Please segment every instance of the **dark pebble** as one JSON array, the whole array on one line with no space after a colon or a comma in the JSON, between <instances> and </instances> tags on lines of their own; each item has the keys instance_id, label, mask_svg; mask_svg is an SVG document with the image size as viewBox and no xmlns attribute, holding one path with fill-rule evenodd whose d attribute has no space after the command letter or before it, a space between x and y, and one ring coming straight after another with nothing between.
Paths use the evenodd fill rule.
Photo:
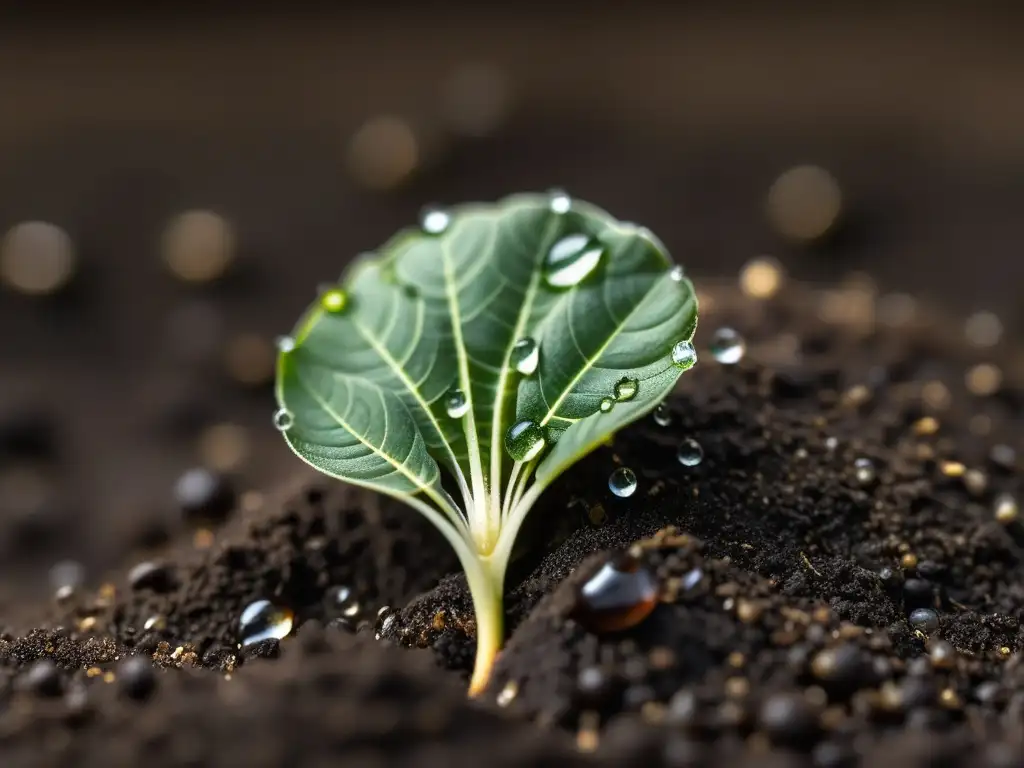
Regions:
<instances>
[{"instance_id":1,"label":"dark pebble","mask_svg":"<svg viewBox=\"0 0 1024 768\"><path fill-rule=\"evenodd\" d=\"M26 688L39 696L52 697L59 696L62 692L62 676L59 669L52 659L45 658L35 661L25 674L23 681Z\"/></svg>"},{"instance_id":2,"label":"dark pebble","mask_svg":"<svg viewBox=\"0 0 1024 768\"><path fill-rule=\"evenodd\" d=\"M803 696L797 693L778 693L770 696L761 706L758 717L758 723L774 744L793 747L811 747L818 731L818 722L816 714Z\"/></svg>"},{"instance_id":3,"label":"dark pebble","mask_svg":"<svg viewBox=\"0 0 1024 768\"><path fill-rule=\"evenodd\" d=\"M935 588L933 584L927 580L916 578L911 578L906 581L903 587L904 600L907 608L911 610L915 608L925 608L931 606L934 602Z\"/></svg>"},{"instance_id":4,"label":"dark pebble","mask_svg":"<svg viewBox=\"0 0 1024 768\"><path fill-rule=\"evenodd\" d=\"M166 592L174 587L174 570L171 564L145 561L133 567L129 572L127 578L132 590L151 590L157 592Z\"/></svg>"},{"instance_id":5,"label":"dark pebble","mask_svg":"<svg viewBox=\"0 0 1024 768\"><path fill-rule=\"evenodd\" d=\"M139 701L144 701L152 695L157 685L156 673L150 660L143 656L131 656L122 661L118 666L116 672L116 677L122 693L129 698Z\"/></svg>"},{"instance_id":6,"label":"dark pebble","mask_svg":"<svg viewBox=\"0 0 1024 768\"><path fill-rule=\"evenodd\" d=\"M335 630L339 630L354 634L357 629L357 625L346 618L339 617L330 620L326 625L329 628Z\"/></svg>"},{"instance_id":7,"label":"dark pebble","mask_svg":"<svg viewBox=\"0 0 1024 768\"><path fill-rule=\"evenodd\" d=\"M936 631L939 627L939 618L937 612L929 608L919 608L912 611L908 618L909 624L915 629L925 633L930 633Z\"/></svg>"},{"instance_id":8,"label":"dark pebble","mask_svg":"<svg viewBox=\"0 0 1024 768\"><path fill-rule=\"evenodd\" d=\"M230 514L235 504L235 492L225 477L204 468L194 468L183 473L175 484L174 493L176 503L187 521L211 523L222 522Z\"/></svg>"}]
</instances>

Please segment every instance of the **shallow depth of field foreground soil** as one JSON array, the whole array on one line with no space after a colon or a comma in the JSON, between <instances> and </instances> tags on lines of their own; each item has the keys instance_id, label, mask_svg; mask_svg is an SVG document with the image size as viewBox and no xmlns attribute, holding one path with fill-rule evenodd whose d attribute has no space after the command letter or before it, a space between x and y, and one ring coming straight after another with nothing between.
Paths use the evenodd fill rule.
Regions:
<instances>
[{"instance_id":1,"label":"shallow depth of field foreground soil","mask_svg":"<svg viewBox=\"0 0 1024 768\"><path fill-rule=\"evenodd\" d=\"M749 350L738 366L719 365L706 350L670 400L671 424L643 420L574 468L536 508L530 552L517 562L507 588L511 633L490 691L472 704L462 694L473 655L473 620L463 582L441 539L400 506L320 479L305 480L236 509L211 544L183 534L162 550L149 573L123 572L98 589L83 589L44 609L29 603L5 613L0 641L0 742L6 765L191 766L580 765L872 765L1018 765L1022 756L1021 613L1024 608L1023 532L1013 503L1024 491L1017 454L1024 390L1021 348L971 348L958 326L910 301L881 300L863 283L817 292L791 283L765 301L705 280L699 342L724 323L743 331ZM645 621L622 633L596 635L573 619L576 589L610 553L635 545L659 578L661 603ZM296 612L291 636L239 648L238 619L245 605L262 597ZM635 470L640 489L626 500L610 494L606 477L619 464ZM703 462L684 468L675 454L684 437L701 443ZM340 616L338 586L350 587L359 610Z\"/></svg>"}]
</instances>

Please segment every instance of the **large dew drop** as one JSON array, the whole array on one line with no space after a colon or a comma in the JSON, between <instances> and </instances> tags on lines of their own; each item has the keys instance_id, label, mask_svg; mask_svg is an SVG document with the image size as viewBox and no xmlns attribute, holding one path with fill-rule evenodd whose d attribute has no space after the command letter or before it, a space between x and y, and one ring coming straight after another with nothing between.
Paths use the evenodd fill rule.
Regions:
<instances>
[{"instance_id":1,"label":"large dew drop","mask_svg":"<svg viewBox=\"0 0 1024 768\"><path fill-rule=\"evenodd\" d=\"M258 600L248 605L243 611L239 621L239 633L242 645L247 646L270 639L282 639L290 633L293 626L294 614L289 609L278 607L266 600Z\"/></svg>"},{"instance_id":2,"label":"large dew drop","mask_svg":"<svg viewBox=\"0 0 1024 768\"><path fill-rule=\"evenodd\" d=\"M601 244L586 235L578 234L564 237L553 245L545 261L545 278L550 287L561 288L575 286L592 273L597 266L604 252Z\"/></svg>"},{"instance_id":3,"label":"large dew drop","mask_svg":"<svg viewBox=\"0 0 1024 768\"><path fill-rule=\"evenodd\" d=\"M614 391L615 400L621 402L632 400L636 395L638 391L638 380L625 377L615 384Z\"/></svg>"},{"instance_id":4,"label":"large dew drop","mask_svg":"<svg viewBox=\"0 0 1024 768\"><path fill-rule=\"evenodd\" d=\"M697 362L697 353L692 343L686 339L677 343L673 348L671 354L672 362L677 366L685 370L692 368Z\"/></svg>"},{"instance_id":5,"label":"large dew drop","mask_svg":"<svg viewBox=\"0 0 1024 768\"><path fill-rule=\"evenodd\" d=\"M543 429L534 422L529 420L523 420L510 427L505 438L505 447L510 456L516 461L523 462L532 460L542 451L546 444Z\"/></svg>"},{"instance_id":6,"label":"large dew drop","mask_svg":"<svg viewBox=\"0 0 1024 768\"><path fill-rule=\"evenodd\" d=\"M637 488L637 479L634 472L630 469L626 467L619 467L612 472L608 481L609 489L617 496L623 498L629 497L633 495Z\"/></svg>"},{"instance_id":7,"label":"large dew drop","mask_svg":"<svg viewBox=\"0 0 1024 768\"><path fill-rule=\"evenodd\" d=\"M680 282L684 279L685 273L683 267L679 265L674 265L669 273L671 279L676 282Z\"/></svg>"},{"instance_id":8,"label":"large dew drop","mask_svg":"<svg viewBox=\"0 0 1024 768\"><path fill-rule=\"evenodd\" d=\"M659 584L653 572L628 555L608 561L579 588L572 616L589 630L597 632L617 632L633 627L650 615L658 603Z\"/></svg>"},{"instance_id":9,"label":"large dew drop","mask_svg":"<svg viewBox=\"0 0 1024 768\"><path fill-rule=\"evenodd\" d=\"M421 216L421 226L426 233L436 235L441 234L446 231L451 222L451 218L450 214L443 210L436 208L427 208Z\"/></svg>"},{"instance_id":10,"label":"large dew drop","mask_svg":"<svg viewBox=\"0 0 1024 768\"><path fill-rule=\"evenodd\" d=\"M520 373L526 375L531 375L536 371L539 364L540 347L534 339L528 337L524 337L516 342L513 347L510 357L510 361L514 368Z\"/></svg>"},{"instance_id":11,"label":"large dew drop","mask_svg":"<svg viewBox=\"0 0 1024 768\"><path fill-rule=\"evenodd\" d=\"M287 354L293 351L296 346L295 340L289 336L279 336L275 341L275 345L279 352Z\"/></svg>"},{"instance_id":12,"label":"large dew drop","mask_svg":"<svg viewBox=\"0 0 1024 768\"><path fill-rule=\"evenodd\" d=\"M681 443L677 452L677 458L680 464L687 467L693 467L697 466L702 462L704 454L702 446L695 440L691 438L686 438Z\"/></svg>"},{"instance_id":13,"label":"large dew drop","mask_svg":"<svg viewBox=\"0 0 1024 768\"><path fill-rule=\"evenodd\" d=\"M607 397L600 400L599 408L602 413L608 413L613 409L615 402L611 397Z\"/></svg>"},{"instance_id":14,"label":"large dew drop","mask_svg":"<svg viewBox=\"0 0 1024 768\"><path fill-rule=\"evenodd\" d=\"M273 422L276 429L282 432L288 431L294 425L294 418L292 413L285 408L280 408L274 413Z\"/></svg>"},{"instance_id":15,"label":"large dew drop","mask_svg":"<svg viewBox=\"0 0 1024 768\"><path fill-rule=\"evenodd\" d=\"M449 417L457 419L462 417L469 411L469 402L464 391L460 389L455 389L448 393L446 400L446 411Z\"/></svg>"},{"instance_id":16,"label":"large dew drop","mask_svg":"<svg viewBox=\"0 0 1024 768\"><path fill-rule=\"evenodd\" d=\"M731 328L724 327L715 331L712 337L710 346L713 357L721 364L732 365L738 363L743 357L746 351L746 343L744 339L738 332Z\"/></svg>"}]
</instances>

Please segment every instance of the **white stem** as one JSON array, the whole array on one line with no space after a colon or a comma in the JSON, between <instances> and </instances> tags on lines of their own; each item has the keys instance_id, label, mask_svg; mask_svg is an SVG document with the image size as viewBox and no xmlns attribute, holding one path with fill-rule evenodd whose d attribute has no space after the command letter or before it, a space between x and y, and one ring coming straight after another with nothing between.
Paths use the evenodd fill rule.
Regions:
<instances>
[{"instance_id":1,"label":"white stem","mask_svg":"<svg viewBox=\"0 0 1024 768\"><path fill-rule=\"evenodd\" d=\"M512 507L504 523L491 557L496 562L504 563L506 567L511 557L512 549L519 531L533 505L547 486L539 482L535 482L517 503Z\"/></svg>"},{"instance_id":2,"label":"white stem","mask_svg":"<svg viewBox=\"0 0 1024 768\"><path fill-rule=\"evenodd\" d=\"M511 508L513 500L515 485L518 479L519 474L523 466L522 462L516 461L513 465L504 499L501 506L501 517L503 522L507 516Z\"/></svg>"},{"instance_id":3,"label":"white stem","mask_svg":"<svg viewBox=\"0 0 1024 768\"><path fill-rule=\"evenodd\" d=\"M449 494L441 488L439 494L434 488L425 492L431 500L435 503L440 511L436 510L428 504L414 496L399 496L400 499L407 502L429 518L436 525L435 516L441 516L451 524L462 539L470 538L470 530L468 521L463 515ZM424 510L429 510L429 514Z\"/></svg>"}]
</instances>

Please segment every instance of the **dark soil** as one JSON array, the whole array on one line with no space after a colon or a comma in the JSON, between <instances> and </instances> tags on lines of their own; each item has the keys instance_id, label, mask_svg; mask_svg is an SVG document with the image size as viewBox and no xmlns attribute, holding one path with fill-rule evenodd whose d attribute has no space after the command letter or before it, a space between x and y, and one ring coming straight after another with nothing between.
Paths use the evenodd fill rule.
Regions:
<instances>
[{"instance_id":1,"label":"dark soil","mask_svg":"<svg viewBox=\"0 0 1024 768\"><path fill-rule=\"evenodd\" d=\"M738 366L720 365L707 352L670 401L672 424L637 423L572 470L537 506L530 535L534 545L515 563L508 587L509 639L490 690L475 703L463 696L473 651L473 619L463 580L442 540L411 512L374 496L308 476L234 514L211 543L184 532L149 554L153 567L130 569L96 589L80 589L44 610L31 602L9 608L0 637L0 744L6 765L266 766L487 764L502 765L867 765L881 759L903 765L1018 765L1022 758L1021 630L1024 590L1020 522L997 522L993 509L1002 494L1024 497L1020 468L1024 358L1019 348L975 349L963 342L960 327L921 308L897 317L860 282L825 292L791 285L765 303L705 282L699 342L724 323L742 330L750 348ZM623 633L593 633L575 619L578 587L609 555L632 547L659 578L661 602L647 619ZM294 636L239 648L238 619L245 605L261 597L295 613ZM981 361L999 365L1003 383L984 397L967 391L964 372ZM641 486L628 500L611 495L606 478L617 464L634 468ZM684 437L699 440L705 459L690 469L676 462L676 448ZM360 609L343 617L334 602L339 585L352 590ZM920 607L936 611L937 627L913 628L907 616Z\"/></svg>"}]
</instances>

